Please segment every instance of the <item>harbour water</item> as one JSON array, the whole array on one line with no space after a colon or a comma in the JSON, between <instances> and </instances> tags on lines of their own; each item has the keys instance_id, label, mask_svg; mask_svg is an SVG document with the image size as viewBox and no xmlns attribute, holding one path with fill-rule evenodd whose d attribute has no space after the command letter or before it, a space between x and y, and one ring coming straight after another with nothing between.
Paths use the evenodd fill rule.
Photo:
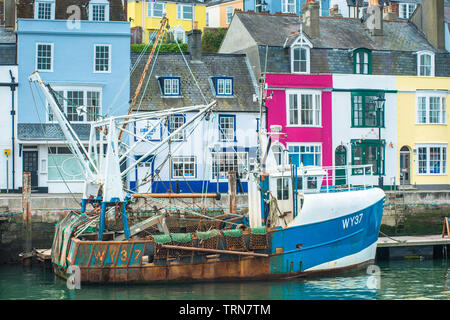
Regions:
<instances>
[{"instance_id":1,"label":"harbour water","mask_svg":"<svg viewBox=\"0 0 450 320\"><path fill-rule=\"evenodd\" d=\"M15 300L19 299L34 300L411 300L448 300L450 296L450 279L448 279L448 270L449 264L447 260L402 260L377 262L371 269L358 272L329 277L267 281L226 282L143 285L81 285L81 289L71 290L67 288L66 281L55 276L50 269L44 269L40 266L25 268L21 266L0 266L0 300ZM378 272L373 272L374 267Z\"/></svg>"}]
</instances>

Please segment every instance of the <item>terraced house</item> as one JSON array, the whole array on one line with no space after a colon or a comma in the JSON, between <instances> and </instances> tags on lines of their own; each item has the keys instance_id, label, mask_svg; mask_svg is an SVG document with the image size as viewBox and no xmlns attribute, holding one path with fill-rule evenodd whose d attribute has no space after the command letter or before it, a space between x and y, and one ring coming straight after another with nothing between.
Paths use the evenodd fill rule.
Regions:
<instances>
[{"instance_id":1,"label":"terraced house","mask_svg":"<svg viewBox=\"0 0 450 320\"><path fill-rule=\"evenodd\" d=\"M186 33L194 28L194 24L198 30L202 30L206 25L206 6L203 0L186 0L164 1L146 1L132 0L126 2L127 10L127 18L130 22L134 43L144 43L153 42L156 37L156 31L158 30L161 20L164 15L168 18L172 37L176 38L179 42L186 43L187 39Z\"/></svg>"},{"instance_id":2,"label":"terraced house","mask_svg":"<svg viewBox=\"0 0 450 320\"><path fill-rule=\"evenodd\" d=\"M303 24L297 15L275 14L259 14L251 12L236 12L219 52L225 53L246 53L257 78L264 74L267 87L267 124L280 124L287 137L281 140L275 151L285 155L280 161L306 165L372 165L372 170L351 170L345 180L338 177L341 173L335 173L332 184L360 184L364 182L389 188L400 184L401 150L404 145L408 148L421 147L422 157L427 157L420 166L428 169L425 184L443 185L448 177L446 170L446 147L449 137L445 117L445 98L448 92L450 56L441 43L433 40L438 30L443 30L443 1L423 0L414 13L421 14L421 24L414 22L414 16L409 20L381 20L382 15L377 15L374 24L370 25L371 19L343 18L339 16L320 17L318 4L312 0L303 7ZM434 112L431 121L439 120L439 124L430 123L418 124L411 118L411 102L406 102L402 97L404 87L421 97L419 110L424 114L439 107L439 113ZM437 153L439 157L440 173L429 176L429 167L436 164ZM402 77L418 79L415 86L407 86ZM410 129L418 125L422 127L416 136L412 135ZM430 138L425 138L423 129L430 127ZM419 88L432 91L420 96ZM381 11L376 1L371 1L371 6ZM402 141L407 135L410 139L407 143ZM430 80L425 86L424 77ZM432 146L432 141L440 146Z\"/></svg>"},{"instance_id":3,"label":"terraced house","mask_svg":"<svg viewBox=\"0 0 450 320\"><path fill-rule=\"evenodd\" d=\"M65 114L83 143L87 143L90 129L89 123L106 114L114 115L126 113L128 106L129 91L128 78L130 68L129 63L130 26L126 20L121 1L115 0L68 1L42 0L26 1L18 1L16 14L17 20L16 28L18 51L18 124L19 156L23 162L17 175L22 175L22 169L31 173L32 190L52 193L81 192L83 185L82 167L66 146L65 138L59 126L54 120L41 91L29 83L28 78L35 70L39 71L42 80L51 85Z\"/></svg>"},{"instance_id":4,"label":"terraced house","mask_svg":"<svg viewBox=\"0 0 450 320\"><path fill-rule=\"evenodd\" d=\"M173 108L204 105L217 101L213 115L204 119L196 125L186 128L173 137L165 147L154 154L150 154L130 175L130 189L146 193L160 193L175 192L179 193L226 192L228 188L228 171L235 171L238 175L238 191L247 192L248 167L253 163L257 153L257 131L259 127L259 103L253 98L257 93L257 86L245 54L201 54L201 30L194 30L187 33L189 50L189 54L175 53L160 53L154 61L154 65L144 78L143 83L148 83L147 88L140 91L137 99L138 103L134 112L165 110ZM153 130L147 135L146 140L159 142L193 118L197 111L176 113L155 127L151 120L137 123L134 129L137 135L144 135ZM131 78L131 94L134 95L144 68L148 55L141 57L136 53L132 53L132 65L137 67ZM149 147L144 145L132 155L137 160L149 151Z\"/></svg>"}]
</instances>

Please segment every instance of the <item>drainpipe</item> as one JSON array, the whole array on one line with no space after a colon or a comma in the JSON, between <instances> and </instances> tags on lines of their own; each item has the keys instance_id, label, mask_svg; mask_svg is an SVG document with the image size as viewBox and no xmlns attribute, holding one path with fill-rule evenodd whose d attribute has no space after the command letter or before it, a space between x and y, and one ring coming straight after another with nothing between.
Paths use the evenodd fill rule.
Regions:
<instances>
[{"instance_id":1,"label":"drainpipe","mask_svg":"<svg viewBox=\"0 0 450 320\"><path fill-rule=\"evenodd\" d=\"M11 91L11 101L12 105L11 109L12 129L11 145L12 151L11 149L12 155L12 190L16 189L15 188L15 108L14 101L15 95L15 91L17 84L13 75L11 70L9 70L10 75L11 79L11 87L10 85Z\"/></svg>"}]
</instances>

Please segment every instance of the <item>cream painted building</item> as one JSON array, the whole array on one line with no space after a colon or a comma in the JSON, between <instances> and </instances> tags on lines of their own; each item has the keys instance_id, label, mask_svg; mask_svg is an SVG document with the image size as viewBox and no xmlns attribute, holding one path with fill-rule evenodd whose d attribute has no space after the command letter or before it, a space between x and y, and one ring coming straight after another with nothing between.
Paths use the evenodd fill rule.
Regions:
<instances>
[{"instance_id":1,"label":"cream painted building","mask_svg":"<svg viewBox=\"0 0 450 320\"><path fill-rule=\"evenodd\" d=\"M447 111L447 104L450 99L450 77L399 76L397 80L397 87L398 91L397 98L398 139L397 150L399 157L398 175L402 185L412 185L421 188L450 188L450 177L448 167L448 151L450 136L449 115Z\"/></svg>"}]
</instances>

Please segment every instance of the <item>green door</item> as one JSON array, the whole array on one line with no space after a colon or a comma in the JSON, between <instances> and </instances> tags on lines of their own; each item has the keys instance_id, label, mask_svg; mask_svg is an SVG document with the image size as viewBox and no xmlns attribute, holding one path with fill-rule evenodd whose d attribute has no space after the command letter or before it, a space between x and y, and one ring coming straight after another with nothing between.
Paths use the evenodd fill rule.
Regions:
<instances>
[{"instance_id":1,"label":"green door","mask_svg":"<svg viewBox=\"0 0 450 320\"><path fill-rule=\"evenodd\" d=\"M345 147L341 145L336 148L335 155L335 165L336 167L343 166L347 165L347 160L346 151ZM346 170L345 168L338 169L338 167L335 171L335 185L346 185L347 183Z\"/></svg>"}]
</instances>

